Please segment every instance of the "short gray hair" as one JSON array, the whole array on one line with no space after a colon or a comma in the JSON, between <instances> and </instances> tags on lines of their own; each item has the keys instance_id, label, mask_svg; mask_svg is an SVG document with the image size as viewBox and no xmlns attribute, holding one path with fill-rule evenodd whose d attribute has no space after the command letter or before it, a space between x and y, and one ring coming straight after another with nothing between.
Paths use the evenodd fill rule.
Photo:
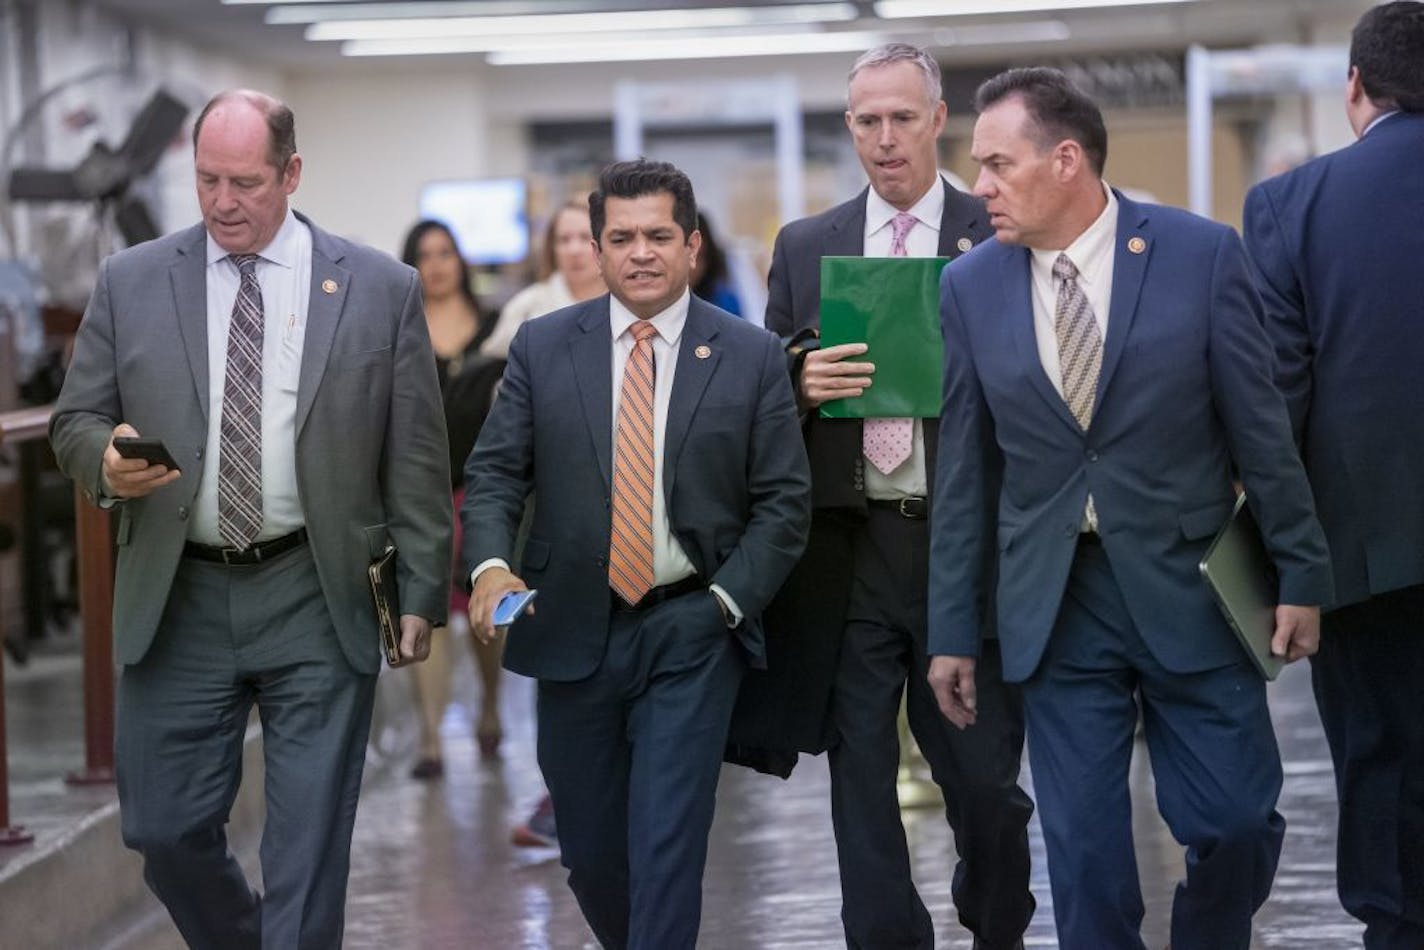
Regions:
<instances>
[{"instance_id":1,"label":"short gray hair","mask_svg":"<svg viewBox=\"0 0 1424 950\"><path fill-rule=\"evenodd\" d=\"M944 97L939 63L925 50L905 43L888 43L868 50L856 59L847 77L847 106L849 107L849 87L858 73L867 68L880 68L899 62L909 62L921 71L924 82L927 100L932 105Z\"/></svg>"}]
</instances>

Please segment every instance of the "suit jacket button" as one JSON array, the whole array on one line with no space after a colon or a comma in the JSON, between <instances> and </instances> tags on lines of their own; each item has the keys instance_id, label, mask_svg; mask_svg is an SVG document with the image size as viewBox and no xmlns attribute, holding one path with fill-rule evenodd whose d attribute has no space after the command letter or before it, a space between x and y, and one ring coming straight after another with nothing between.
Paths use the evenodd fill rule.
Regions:
<instances>
[{"instance_id":1,"label":"suit jacket button","mask_svg":"<svg viewBox=\"0 0 1424 950\"><path fill-rule=\"evenodd\" d=\"M606 559L603 555L596 558L596 564L600 567L606 566Z\"/></svg>"},{"instance_id":2,"label":"suit jacket button","mask_svg":"<svg viewBox=\"0 0 1424 950\"><path fill-rule=\"evenodd\" d=\"M1070 538L1075 537L1079 530L1079 526L1075 524L1069 524L1065 526L1064 532L1064 536Z\"/></svg>"},{"instance_id":3,"label":"suit jacket button","mask_svg":"<svg viewBox=\"0 0 1424 950\"><path fill-rule=\"evenodd\" d=\"M200 460L204 457L204 449L200 448L196 450L195 457Z\"/></svg>"},{"instance_id":4,"label":"suit jacket button","mask_svg":"<svg viewBox=\"0 0 1424 950\"><path fill-rule=\"evenodd\" d=\"M189 513L189 508L186 506L180 506L177 512L179 519L185 521L188 519Z\"/></svg>"},{"instance_id":5,"label":"suit jacket button","mask_svg":"<svg viewBox=\"0 0 1424 950\"><path fill-rule=\"evenodd\" d=\"M1089 449L1086 453L1086 459L1090 462L1095 462L1098 460L1099 456L1096 450Z\"/></svg>"}]
</instances>

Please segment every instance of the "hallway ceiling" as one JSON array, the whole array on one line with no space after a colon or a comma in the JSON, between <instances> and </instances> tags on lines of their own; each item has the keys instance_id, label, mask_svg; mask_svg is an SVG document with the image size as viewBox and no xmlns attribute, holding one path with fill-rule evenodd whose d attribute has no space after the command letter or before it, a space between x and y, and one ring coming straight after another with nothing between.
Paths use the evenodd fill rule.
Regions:
<instances>
[{"instance_id":1,"label":"hallway ceiling","mask_svg":"<svg viewBox=\"0 0 1424 950\"><path fill-rule=\"evenodd\" d=\"M1365 0L1165 0L1153 3L1121 0L945 0L937 3L912 0L830 2L826 0L408 0L373 2L220 0L94 0L99 5L130 24L157 28L198 45L291 71L319 71L371 59L342 56L343 41L308 39L310 29L351 31L351 24L337 20L319 27L292 21L323 17L370 18L383 13L388 17L366 28L380 41L413 29L408 17L459 14L513 16L620 11L633 14L629 25L619 25L606 45L616 54L677 17L782 21L769 26L704 27L677 58L702 58L713 52L741 53L762 45L775 55L785 55L793 45L805 42L838 55L891 39L908 41L968 59L1006 59L1039 48L1054 55L1097 50L1178 49L1195 42L1216 46L1305 41L1309 23L1323 16L1351 18L1370 3ZM432 31L444 46L488 47L489 27L445 20ZM408 65L421 58L442 64L486 62L485 50L452 53L374 57ZM548 40L547 28L537 23L508 43L521 48ZM600 27L574 20L566 28L586 48ZM827 22L801 26L797 18L818 15L817 7L834 17Z\"/></svg>"}]
</instances>

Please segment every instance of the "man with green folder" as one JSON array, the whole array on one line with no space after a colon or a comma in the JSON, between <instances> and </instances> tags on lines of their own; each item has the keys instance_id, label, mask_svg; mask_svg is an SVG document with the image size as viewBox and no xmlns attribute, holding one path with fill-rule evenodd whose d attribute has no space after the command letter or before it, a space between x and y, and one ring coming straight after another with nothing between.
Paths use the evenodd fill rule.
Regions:
<instances>
[{"instance_id":1,"label":"man with green folder","mask_svg":"<svg viewBox=\"0 0 1424 950\"><path fill-rule=\"evenodd\" d=\"M808 550L768 617L770 661L801 694L799 708L828 709L832 807L840 864L845 934L849 947L933 947L934 925L913 884L895 784L899 759L896 720L904 693L910 728L944 795L960 858L952 890L961 922L975 934L975 948L1017 948L1033 912L1026 827L1033 805L1017 783L1024 728L1019 700L993 667L993 640L983 653L978 723L962 732L941 716L927 682L926 617L929 479L935 468L935 407L915 418L827 418L839 401L907 388L875 363L876 324L913 319L913 313L875 313L870 321L871 353L861 341L814 347L833 302L821 284L823 258L952 258L992 235L980 202L950 187L938 174L936 144L946 118L938 65L924 50L893 43L862 54L850 72L845 119L871 187L841 206L787 225L776 239L765 325L786 339L812 467L813 523ZM815 742L797 748L820 752Z\"/></svg>"}]
</instances>

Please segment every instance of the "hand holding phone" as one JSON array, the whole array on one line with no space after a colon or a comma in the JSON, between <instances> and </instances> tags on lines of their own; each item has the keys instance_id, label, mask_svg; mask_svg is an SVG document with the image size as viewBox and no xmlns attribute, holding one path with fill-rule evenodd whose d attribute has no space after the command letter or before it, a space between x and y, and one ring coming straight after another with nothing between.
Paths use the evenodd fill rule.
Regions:
<instances>
[{"instance_id":1,"label":"hand holding phone","mask_svg":"<svg viewBox=\"0 0 1424 950\"><path fill-rule=\"evenodd\" d=\"M114 436L112 441L115 449L121 457L128 459L140 459L152 464L160 465L170 470L179 470L179 466L161 439L129 436Z\"/></svg>"},{"instance_id":2,"label":"hand holding phone","mask_svg":"<svg viewBox=\"0 0 1424 950\"><path fill-rule=\"evenodd\" d=\"M508 626L521 616L539 592L535 590L512 591L504 595L497 604L493 613L493 626L498 627Z\"/></svg>"}]
</instances>

